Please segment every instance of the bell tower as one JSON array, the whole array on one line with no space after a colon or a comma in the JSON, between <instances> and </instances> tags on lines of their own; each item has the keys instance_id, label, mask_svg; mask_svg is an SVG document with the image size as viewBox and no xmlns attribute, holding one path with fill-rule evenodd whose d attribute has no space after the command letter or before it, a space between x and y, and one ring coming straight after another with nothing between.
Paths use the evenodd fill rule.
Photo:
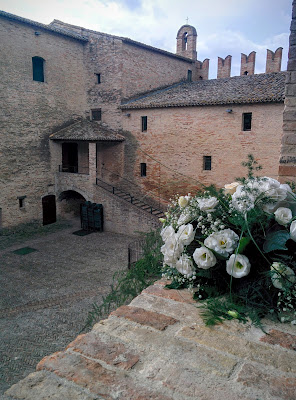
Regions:
<instances>
[{"instance_id":1,"label":"bell tower","mask_svg":"<svg viewBox=\"0 0 296 400\"><path fill-rule=\"evenodd\" d=\"M192 59L194 61L198 60L197 59L196 43L197 35L196 30L193 26L189 25L183 25L179 30L177 34L177 45L176 54L179 55Z\"/></svg>"}]
</instances>

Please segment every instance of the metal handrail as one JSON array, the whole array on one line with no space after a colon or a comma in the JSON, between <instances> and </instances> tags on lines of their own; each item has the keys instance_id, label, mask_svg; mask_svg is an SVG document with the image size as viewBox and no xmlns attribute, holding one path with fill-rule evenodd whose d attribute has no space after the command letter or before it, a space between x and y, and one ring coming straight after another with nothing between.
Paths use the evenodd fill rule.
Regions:
<instances>
[{"instance_id":1,"label":"metal handrail","mask_svg":"<svg viewBox=\"0 0 296 400\"><path fill-rule=\"evenodd\" d=\"M156 210L156 212L163 213L164 211L151 206L151 205L141 200L137 199L133 196L131 194L127 193L120 189L106 182L99 178L96 178L96 185L97 185L110 192L118 197L123 199L124 200L143 210L148 212L148 208L150 210L150 214L153 214ZM123 196L128 196L128 200L119 195L119 191ZM143 204L140 206L134 203L137 201ZM149 207L145 210L144 208L145 206Z\"/></svg>"},{"instance_id":2,"label":"metal handrail","mask_svg":"<svg viewBox=\"0 0 296 400\"><path fill-rule=\"evenodd\" d=\"M143 190L142 187L136 184L132 181L108 169L104 166L102 166L102 170L105 170L111 173L121 179L121 180L125 181L134 187L140 190L141 191ZM151 190L149 191L147 191L145 196L146 196L150 194L154 196L156 195L159 198L158 199L167 204L171 203L166 199L159 196L159 194L155 195L157 194Z\"/></svg>"},{"instance_id":3,"label":"metal handrail","mask_svg":"<svg viewBox=\"0 0 296 400\"><path fill-rule=\"evenodd\" d=\"M64 165L59 165L59 172L63 172L79 174L84 174L88 175L89 173L89 167L83 167L75 165L76 166Z\"/></svg>"}]
</instances>

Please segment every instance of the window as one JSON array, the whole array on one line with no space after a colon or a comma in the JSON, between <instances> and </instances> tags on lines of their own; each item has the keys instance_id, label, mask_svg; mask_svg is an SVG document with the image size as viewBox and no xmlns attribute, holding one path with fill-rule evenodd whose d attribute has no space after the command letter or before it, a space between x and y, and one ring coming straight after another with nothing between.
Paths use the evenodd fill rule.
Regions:
<instances>
[{"instance_id":1,"label":"window","mask_svg":"<svg viewBox=\"0 0 296 400\"><path fill-rule=\"evenodd\" d=\"M101 83L101 74L95 74L96 76L96 83L99 84Z\"/></svg>"},{"instance_id":2,"label":"window","mask_svg":"<svg viewBox=\"0 0 296 400\"><path fill-rule=\"evenodd\" d=\"M17 198L19 202L19 207L20 209L25 207L25 200L26 196L20 196Z\"/></svg>"},{"instance_id":3,"label":"window","mask_svg":"<svg viewBox=\"0 0 296 400\"><path fill-rule=\"evenodd\" d=\"M40 57L33 57L32 60L33 76L33 80L35 81L44 82L44 59Z\"/></svg>"},{"instance_id":4,"label":"window","mask_svg":"<svg viewBox=\"0 0 296 400\"><path fill-rule=\"evenodd\" d=\"M245 131L250 131L251 129L252 113L243 113L242 130Z\"/></svg>"},{"instance_id":5,"label":"window","mask_svg":"<svg viewBox=\"0 0 296 400\"><path fill-rule=\"evenodd\" d=\"M211 170L211 156L204 156L203 159L203 169L206 170Z\"/></svg>"},{"instance_id":6,"label":"window","mask_svg":"<svg viewBox=\"0 0 296 400\"><path fill-rule=\"evenodd\" d=\"M141 170L141 177L146 177L146 163L142 163L140 164Z\"/></svg>"},{"instance_id":7,"label":"window","mask_svg":"<svg viewBox=\"0 0 296 400\"><path fill-rule=\"evenodd\" d=\"M147 130L147 116L143 116L141 117L142 127L142 132L148 131Z\"/></svg>"},{"instance_id":8,"label":"window","mask_svg":"<svg viewBox=\"0 0 296 400\"><path fill-rule=\"evenodd\" d=\"M187 75L187 80L190 82L192 82L192 71L190 70L188 70Z\"/></svg>"},{"instance_id":9,"label":"window","mask_svg":"<svg viewBox=\"0 0 296 400\"><path fill-rule=\"evenodd\" d=\"M95 109L91 110L91 119L94 121L101 121L101 109Z\"/></svg>"}]
</instances>

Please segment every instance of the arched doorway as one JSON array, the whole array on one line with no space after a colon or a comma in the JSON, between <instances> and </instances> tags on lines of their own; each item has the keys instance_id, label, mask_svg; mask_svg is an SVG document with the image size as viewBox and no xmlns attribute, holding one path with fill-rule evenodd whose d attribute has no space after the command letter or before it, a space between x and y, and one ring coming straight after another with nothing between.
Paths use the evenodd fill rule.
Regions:
<instances>
[{"instance_id":1,"label":"arched doorway","mask_svg":"<svg viewBox=\"0 0 296 400\"><path fill-rule=\"evenodd\" d=\"M56 204L55 195L48 195L42 198L43 223L43 225L47 225L56 222Z\"/></svg>"},{"instance_id":2,"label":"arched doorway","mask_svg":"<svg viewBox=\"0 0 296 400\"><path fill-rule=\"evenodd\" d=\"M58 199L60 203L59 205L60 211L61 216L66 218L79 217L80 215L80 208L81 204L85 202L86 200L84 196L77 192L73 190L68 190L60 193Z\"/></svg>"}]
</instances>

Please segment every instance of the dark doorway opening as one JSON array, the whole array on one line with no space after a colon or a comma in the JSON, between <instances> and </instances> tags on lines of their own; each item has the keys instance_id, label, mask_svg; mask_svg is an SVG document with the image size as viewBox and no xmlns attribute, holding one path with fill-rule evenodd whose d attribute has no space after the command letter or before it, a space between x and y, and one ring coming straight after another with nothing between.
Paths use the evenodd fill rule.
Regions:
<instances>
[{"instance_id":1,"label":"dark doorway opening","mask_svg":"<svg viewBox=\"0 0 296 400\"><path fill-rule=\"evenodd\" d=\"M68 190L63 192L59 195L60 207L60 211L62 216L66 218L79 217L80 215L80 208L81 204L85 202L86 200L82 195L77 192L73 190Z\"/></svg>"},{"instance_id":2,"label":"dark doorway opening","mask_svg":"<svg viewBox=\"0 0 296 400\"><path fill-rule=\"evenodd\" d=\"M62 146L62 171L65 172L77 173L78 171L78 143L63 143Z\"/></svg>"},{"instance_id":3,"label":"dark doorway opening","mask_svg":"<svg viewBox=\"0 0 296 400\"><path fill-rule=\"evenodd\" d=\"M49 195L42 198L43 219L43 225L46 225L51 224L56 222L56 206L55 195Z\"/></svg>"}]
</instances>

